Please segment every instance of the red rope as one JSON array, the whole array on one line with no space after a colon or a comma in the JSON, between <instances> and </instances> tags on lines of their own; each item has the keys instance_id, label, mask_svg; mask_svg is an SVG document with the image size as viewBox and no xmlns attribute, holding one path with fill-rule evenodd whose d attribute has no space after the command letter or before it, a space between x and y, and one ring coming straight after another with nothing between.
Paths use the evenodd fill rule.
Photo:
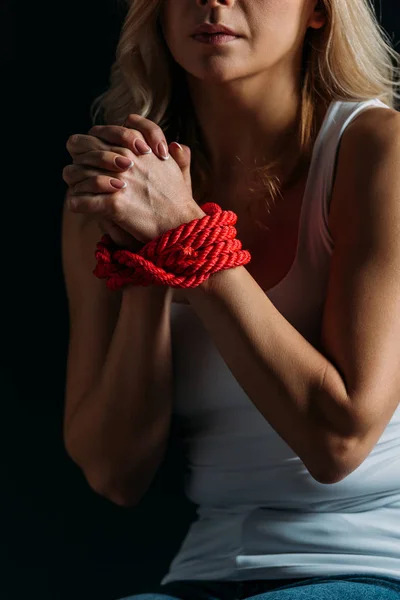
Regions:
<instances>
[{"instance_id":1,"label":"red rope","mask_svg":"<svg viewBox=\"0 0 400 600\"><path fill-rule=\"evenodd\" d=\"M251 261L251 254L246 250L242 250L242 243L236 238L237 230L233 226L237 220L237 215L232 211L223 211L220 206L214 203L205 203L201 207L207 216L180 225L168 231L146 244L137 252L131 252L116 245L109 235L104 235L98 243L95 255L98 262L93 274L100 278L107 279L107 287L112 290L116 290L128 284L145 286L152 285L164 285L183 288L197 287L215 272L247 264Z\"/></svg>"}]
</instances>

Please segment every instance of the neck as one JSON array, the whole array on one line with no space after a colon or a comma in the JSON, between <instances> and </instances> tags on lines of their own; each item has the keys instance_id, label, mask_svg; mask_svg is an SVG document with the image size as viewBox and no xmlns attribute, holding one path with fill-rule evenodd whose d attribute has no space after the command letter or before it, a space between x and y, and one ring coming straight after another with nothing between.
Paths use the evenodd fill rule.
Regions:
<instances>
[{"instance_id":1,"label":"neck","mask_svg":"<svg viewBox=\"0 0 400 600\"><path fill-rule=\"evenodd\" d=\"M299 82L283 78L280 73L272 82L271 77L267 80L263 73L245 80L239 79L225 84L210 82L205 83L188 75L188 84L193 104L202 133L206 150L214 177L219 181L239 181L243 173L252 167L271 163L283 152L288 158L288 162L299 154L297 131L300 119L301 100Z\"/></svg>"}]
</instances>

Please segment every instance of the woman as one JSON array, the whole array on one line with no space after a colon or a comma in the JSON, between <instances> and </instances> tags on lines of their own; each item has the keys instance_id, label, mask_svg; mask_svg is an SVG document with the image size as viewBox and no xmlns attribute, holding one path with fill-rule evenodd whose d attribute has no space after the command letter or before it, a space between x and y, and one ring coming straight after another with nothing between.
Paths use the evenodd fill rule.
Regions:
<instances>
[{"instance_id":1,"label":"woman","mask_svg":"<svg viewBox=\"0 0 400 600\"><path fill-rule=\"evenodd\" d=\"M400 118L393 105L398 96L391 59L399 58L384 38L368 0L133 0L124 22L109 90L94 103L104 120L83 136L71 136L66 145L74 161L62 174L69 187L63 219L63 256L71 319L64 432L66 447L94 490L120 505L134 506L147 490L164 455L173 414L179 421L189 467L185 493L198 505L198 515L161 585L136 600L256 598L262 600L400 598L400 385L399 368L400 308L400 204L399 200ZM251 255L249 264L220 270L195 287L167 285L125 285L112 293L92 272L95 266L94 249L102 231L134 254L160 235L207 216L205 201L236 213L238 238Z\"/></svg>"}]
</instances>

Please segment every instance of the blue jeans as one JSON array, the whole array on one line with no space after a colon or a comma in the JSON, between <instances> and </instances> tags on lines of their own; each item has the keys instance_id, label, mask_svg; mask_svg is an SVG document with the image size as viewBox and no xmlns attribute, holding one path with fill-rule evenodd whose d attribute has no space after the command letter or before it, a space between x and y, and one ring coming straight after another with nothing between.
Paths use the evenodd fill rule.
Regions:
<instances>
[{"instance_id":1,"label":"blue jeans","mask_svg":"<svg viewBox=\"0 0 400 600\"><path fill-rule=\"evenodd\" d=\"M183 581L171 582L163 586L159 585L154 592L138 594L120 600L286 600L400 600L400 578L396 579L385 576L379 576L356 574L354 575L332 576L279 580L258 580L238 582L222 581L223 582Z\"/></svg>"}]
</instances>

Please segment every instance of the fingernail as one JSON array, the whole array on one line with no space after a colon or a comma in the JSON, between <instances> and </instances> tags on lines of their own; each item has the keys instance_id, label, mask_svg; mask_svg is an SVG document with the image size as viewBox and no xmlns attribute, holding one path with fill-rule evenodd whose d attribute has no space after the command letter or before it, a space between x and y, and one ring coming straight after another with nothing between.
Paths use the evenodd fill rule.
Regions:
<instances>
[{"instance_id":1,"label":"fingernail","mask_svg":"<svg viewBox=\"0 0 400 600\"><path fill-rule=\"evenodd\" d=\"M151 149L144 140L140 139L141 138L136 138L134 142L134 147L135 145L136 150L142 154L146 154L153 153Z\"/></svg>"},{"instance_id":2,"label":"fingernail","mask_svg":"<svg viewBox=\"0 0 400 600\"><path fill-rule=\"evenodd\" d=\"M157 151L159 155L159 157L165 160L169 159L169 155L167 146L166 146L165 142L160 142L157 147Z\"/></svg>"},{"instance_id":3,"label":"fingernail","mask_svg":"<svg viewBox=\"0 0 400 600\"><path fill-rule=\"evenodd\" d=\"M110 184L114 187L118 189L122 189L126 187L127 186L126 182L122 182L121 180L111 178L110 180Z\"/></svg>"},{"instance_id":4,"label":"fingernail","mask_svg":"<svg viewBox=\"0 0 400 600\"><path fill-rule=\"evenodd\" d=\"M116 157L115 160L115 164L120 168L127 169L132 167L134 163L127 158L125 157Z\"/></svg>"},{"instance_id":5,"label":"fingernail","mask_svg":"<svg viewBox=\"0 0 400 600\"><path fill-rule=\"evenodd\" d=\"M177 142L175 141L171 143L175 144L181 151L183 151L183 147Z\"/></svg>"}]
</instances>

